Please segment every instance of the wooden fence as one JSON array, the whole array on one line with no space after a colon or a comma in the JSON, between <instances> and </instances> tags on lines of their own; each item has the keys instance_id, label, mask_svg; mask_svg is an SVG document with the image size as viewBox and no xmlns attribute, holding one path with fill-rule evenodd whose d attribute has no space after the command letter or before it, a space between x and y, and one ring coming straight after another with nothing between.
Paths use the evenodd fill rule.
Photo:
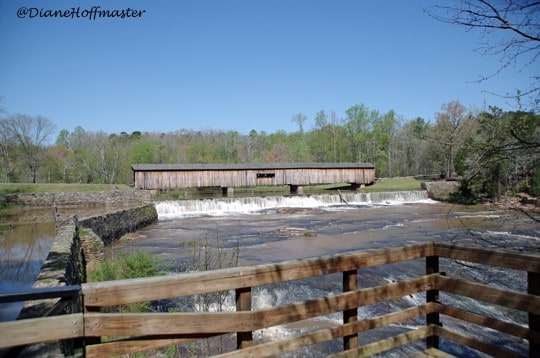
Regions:
<instances>
[{"instance_id":1,"label":"wooden fence","mask_svg":"<svg viewBox=\"0 0 540 358\"><path fill-rule=\"evenodd\" d=\"M188 343L204 338L235 333L237 349L219 355L223 357L272 356L318 343L339 339L343 340L343 352L335 355L339 357L369 356L420 340L425 340L427 350L441 349L439 339L445 340L495 356L514 357L520 353L477 338L473 328L468 335L454 331L448 322L458 320L495 330L529 342L529 357L540 357L540 255L430 243L381 250L364 251L279 263L164 276L160 277L85 284L81 285L82 313L0 323L0 348L31 344L42 341L84 338L84 354L89 357L106 357ZM342 273L343 289L341 293L280 306L254 310L252 306L253 287L337 273ZM138 302L159 300L231 290L236 294L236 312L120 313L104 313L104 308ZM440 272L440 258L445 258L518 270L527 276L527 292L517 292L455 277L449 277ZM425 259L425 275L370 288L358 288L359 269L418 259ZM254 338L254 331L336 313L343 312L343 324L268 343L258 343ZM442 302L439 295L444 292L526 312L529 324L504 321L458 308L449 302ZM426 303L375 317L358 320L358 307L412 295L425 292ZM358 337L361 332L403 322L418 317L424 318L425 325L373 343L363 344Z\"/></svg>"}]
</instances>

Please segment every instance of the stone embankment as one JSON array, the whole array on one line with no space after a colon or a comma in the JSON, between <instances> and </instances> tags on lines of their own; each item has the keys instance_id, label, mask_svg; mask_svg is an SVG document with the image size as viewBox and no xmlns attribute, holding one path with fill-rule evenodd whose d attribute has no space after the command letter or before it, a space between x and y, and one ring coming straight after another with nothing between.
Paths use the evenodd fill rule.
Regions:
<instances>
[{"instance_id":1,"label":"stone embankment","mask_svg":"<svg viewBox=\"0 0 540 358\"><path fill-rule=\"evenodd\" d=\"M95 268L104 255L104 246L126 233L134 231L157 220L157 212L153 204L148 204L79 220L75 215L57 220L57 234L52 248L34 285L35 288L57 287L68 285L78 285L86 281L88 271ZM48 300L26 301L19 318L40 317L65 313L70 313L74 306L68 302L57 299L46 299ZM47 342L26 347L20 356L61 356L72 353L69 347L64 346L64 341L57 344L53 342Z\"/></svg>"},{"instance_id":2,"label":"stone embankment","mask_svg":"<svg viewBox=\"0 0 540 358\"><path fill-rule=\"evenodd\" d=\"M77 285L86 281L87 271L92 270L103 257L104 253L104 247L125 234L136 230L157 221L158 216L154 204L147 204L107 213L104 209L104 214L79 220L76 215L57 219L57 234L52 248L33 287L55 287L67 285ZM68 309L65 304L57 300L27 301L20 317L44 316ZM96 197L84 192L85 197Z\"/></svg>"},{"instance_id":3,"label":"stone embankment","mask_svg":"<svg viewBox=\"0 0 540 358\"><path fill-rule=\"evenodd\" d=\"M152 203L152 191L129 190L127 191L115 190L113 191L79 192L60 192L11 194L3 195L2 200L9 204L22 205L26 207L76 207L92 205L115 206L133 204Z\"/></svg>"},{"instance_id":4,"label":"stone embankment","mask_svg":"<svg viewBox=\"0 0 540 358\"><path fill-rule=\"evenodd\" d=\"M434 181L430 182L421 182L421 188L427 191L429 198L437 200L448 200L449 195L459 189L460 183L459 181Z\"/></svg>"},{"instance_id":5,"label":"stone embankment","mask_svg":"<svg viewBox=\"0 0 540 358\"><path fill-rule=\"evenodd\" d=\"M155 206L152 204L131 208L80 220L81 226L92 230L102 241L105 245L109 245L115 240L128 233L133 232L141 228L151 224L157 221L158 215Z\"/></svg>"}]
</instances>

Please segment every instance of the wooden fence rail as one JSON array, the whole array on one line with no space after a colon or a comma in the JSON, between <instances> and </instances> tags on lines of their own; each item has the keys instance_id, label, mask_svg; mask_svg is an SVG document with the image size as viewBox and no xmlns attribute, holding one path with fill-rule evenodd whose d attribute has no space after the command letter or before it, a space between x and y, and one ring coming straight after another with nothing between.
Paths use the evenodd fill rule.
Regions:
<instances>
[{"instance_id":1,"label":"wooden fence rail","mask_svg":"<svg viewBox=\"0 0 540 358\"><path fill-rule=\"evenodd\" d=\"M540 280L540 256L497 250L430 243L379 250L362 251L279 263L164 276L160 277L82 284L83 313L54 317L0 323L0 348L51 340L80 337L85 339L84 354L89 357L114 356L192 342L200 339L227 334L236 334L237 349L219 355L225 357L269 356L336 339L343 339L343 352L335 356L350 357L367 356L389 350L419 340L425 340L427 349L440 349L440 339L469 347L488 354L507 357L520 356L519 352L464 335L446 324L448 318L467 322L529 341L529 357L540 356ZM261 286L337 273L342 273L343 292L299 302L256 310L252 308L253 288ZM104 313L104 308L138 302L163 300L222 291L234 292L236 296L236 311L228 312L118 313ZM440 258L445 258L520 270L527 276L528 292L517 292L455 277L449 277L440 272ZM425 258L426 275L370 288L358 288L359 269ZM343 324L305 333L299 336L265 343L255 342L254 331L328 315L342 311ZM451 306L451 302L441 302L441 291L524 312L528 315L528 326L520 322L503 321ZM368 305L395 299L424 292L427 300L424 304L366 319L358 320L358 308ZM418 317L425 318L425 326L369 344L360 341L358 333L404 322ZM53 330L46 328L53 326L61 328Z\"/></svg>"}]
</instances>

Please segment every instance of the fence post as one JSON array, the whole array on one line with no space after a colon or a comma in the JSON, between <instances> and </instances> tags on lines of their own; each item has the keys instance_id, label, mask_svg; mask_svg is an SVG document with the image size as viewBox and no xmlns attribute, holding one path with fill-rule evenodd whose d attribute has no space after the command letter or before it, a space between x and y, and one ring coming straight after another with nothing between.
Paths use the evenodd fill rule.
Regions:
<instances>
[{"instance_id":1,"label":"fence post","mask_svg":"<svg viewBox=\"0 0 540 358\"><path fill-rule=\"evenodd\" d=\"M439 256L426 256L426 274L430 274L439 273ZM426 316L426 326L433 325L441 326L440 318L439 313L428 313ZM426 302L439 302L439 289L434 289L432 290L426 290ZM427 349L432 348L439 349L439 338L437 335L433 335L426 338L426 345Z\"/></svg>"},{"instance_id":2,"label":"fence post","mask_svg":"<svg viewBox=\"0 0 540 358\"><path fill-rule=\"evenodd\" d=\"M252 307L252 294L251 287L246 287L242 288L235 289L236 301L236 311L250 311ZM252 332L237 332L237 349L241 349L253 346L253 336Z\"/></svg>"},{"instance_id":3,"label":"fence post","mask_svg":"<svg viewBox=\"0 0 540 358\"><path fill-rule=\"evenodd\" d=\"M358 289L358 277L357 270L353 270L349 271L343 271L343 292L354 291ZM356 332L356 334L343 337L343 346L345 351L350 349L357 348L359 344L358 335ZM343 311L343 324L357 322L358 318L358 309L356 306L355 308Z\"/></svg>"},{"instance_id":4,"label":"fence post","mask_svg":"<svg viewBox=\"0 0 540 358\"><path fill-rule=\"evenodd\" d=\"M531 338L529 338L529 357L540 357L540 341L536 338L540 332L540 315L528 313L528 320L529 330L537 334L531 334ZM529 271L527 272L528 286L528 293L534 295L540 296L540 273Z\"/></svg>"}]
</instances>

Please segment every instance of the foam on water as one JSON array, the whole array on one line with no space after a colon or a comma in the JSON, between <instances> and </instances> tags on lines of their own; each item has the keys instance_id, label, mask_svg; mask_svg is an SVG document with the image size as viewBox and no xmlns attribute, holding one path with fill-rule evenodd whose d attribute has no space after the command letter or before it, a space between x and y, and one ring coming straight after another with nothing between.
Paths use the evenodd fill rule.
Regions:
<instances>
[{"instance_id":1,"label":"foam on water","mask_svg":"<svg viewBox=\"0 0 540 358\"><path fill-rule=\"evenodd\" d=\"M275 196L259 197L206 199L196 200L185 200L163 201L156 203L159 220L167 220L185 217L202 216L222 216L242 214L258 214L265 210L281 208L321 208L331 210L346 210L356 206L389 205L400 205L408 203L438 203L429 199L426 191L395 191L392 192L352 193L330 194L320 194L305 196Z\"/></svg>"}]
</instances>

